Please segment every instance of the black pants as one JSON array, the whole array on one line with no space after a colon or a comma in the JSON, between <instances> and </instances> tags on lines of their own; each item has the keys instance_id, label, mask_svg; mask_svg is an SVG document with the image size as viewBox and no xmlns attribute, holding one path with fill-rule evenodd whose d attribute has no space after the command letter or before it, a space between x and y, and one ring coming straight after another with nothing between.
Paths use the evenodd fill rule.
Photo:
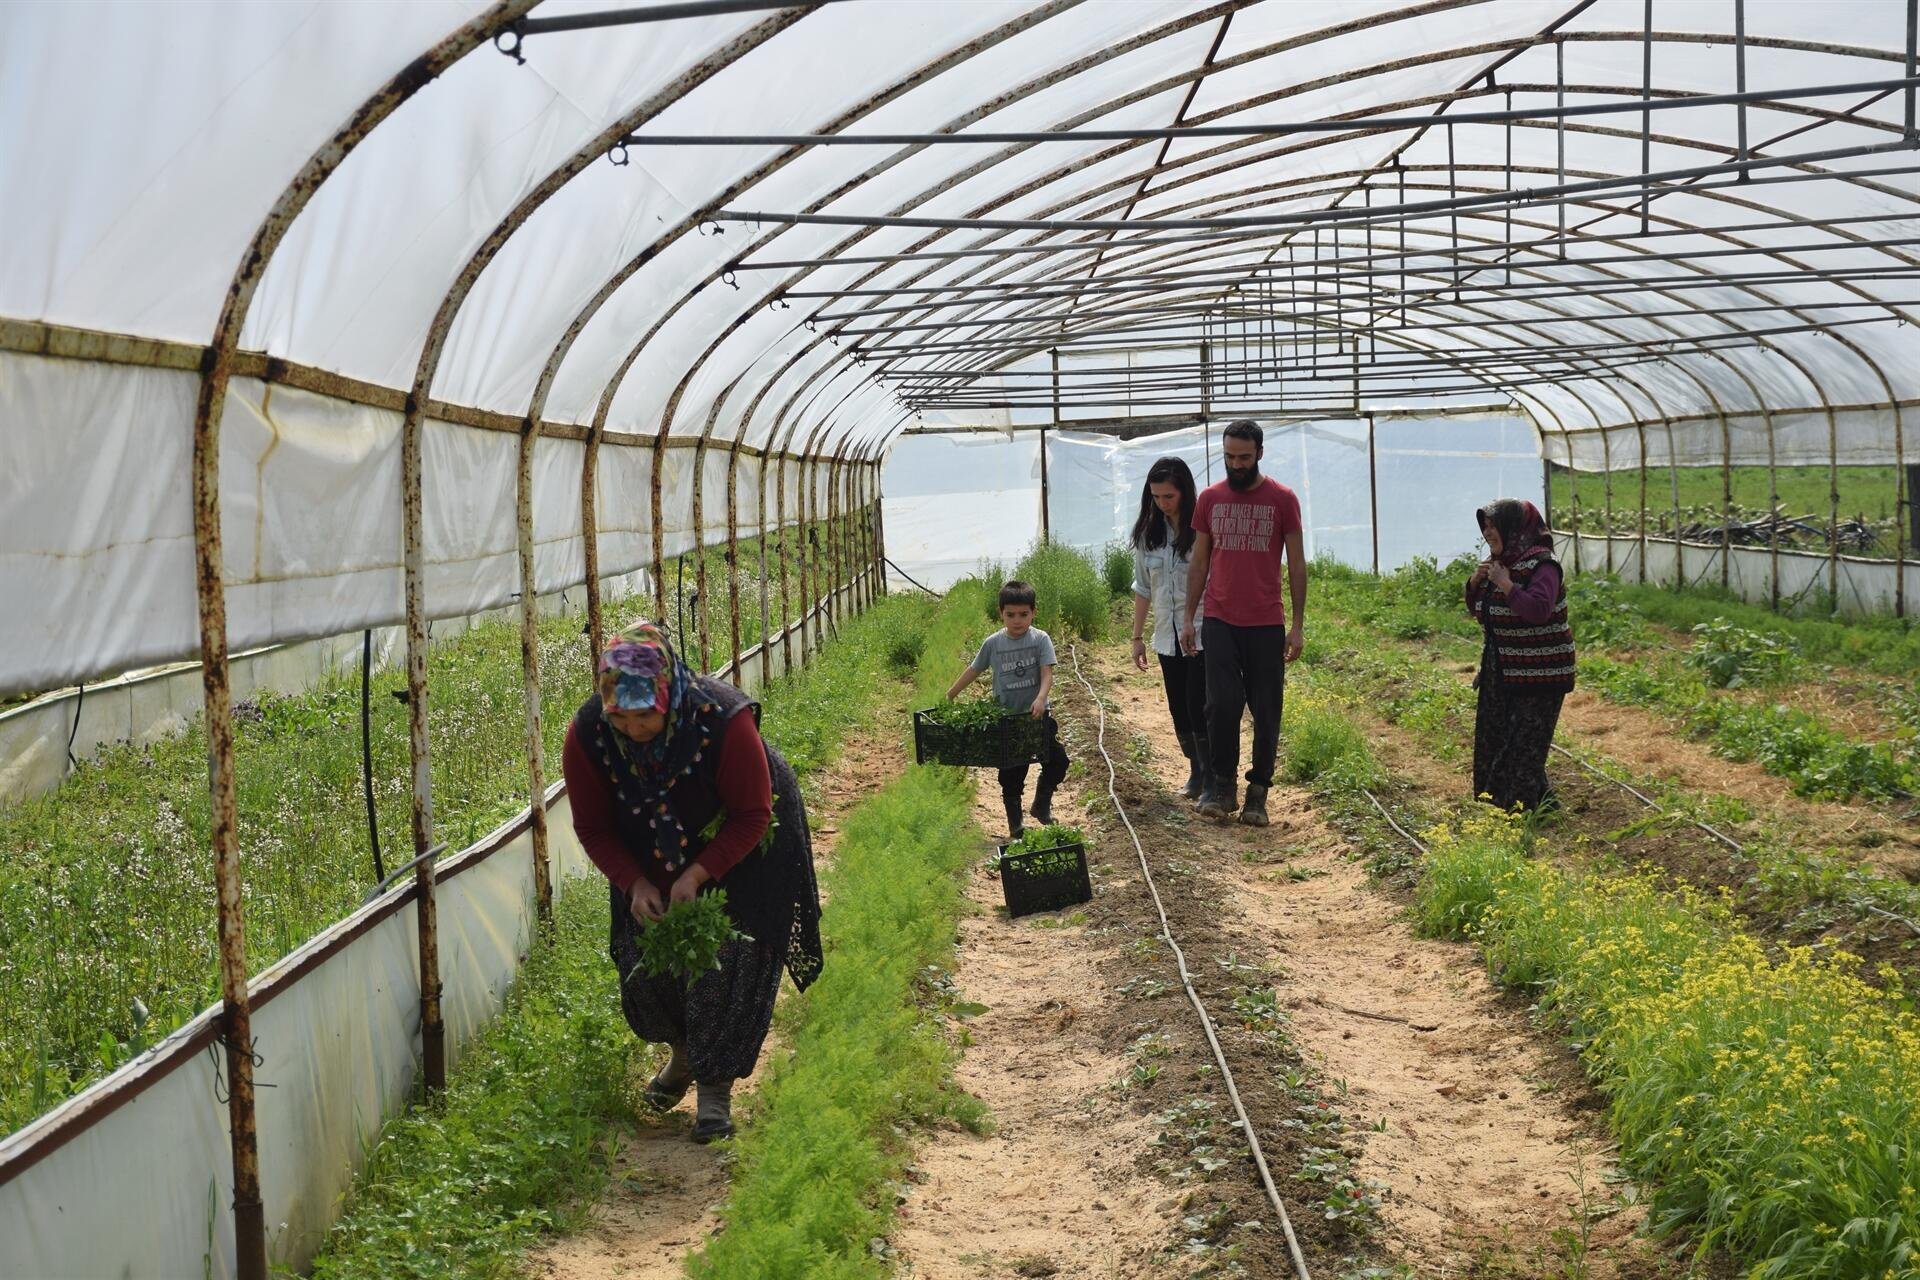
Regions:
<instances>
[{"instance_id":1,"label":"black pants","mask_svg":"<svg viewBox=\"0 0 1920 1280\"><path fill-rule=\"evenodd\" d=\"M1237 627L1210 617L1204 620L1201 659L1205 667L1207 733L1214 778L1231 783L1238 769L1242 715L1250 710L1253 722L1252 751L1245 779L1251 786L1272 786L1284 697L1286 629L1282 626Z\"/></svg>"},{"instance_id":2,"label":"black pants","mask_svg":"<svg viewBox=\"0 0 1920 1280\"><path fill-rule=\"evenodd\" d=\"M1058 739L1058 727L1050 713L1045 717L1047 742L1046 758L1042 764L1038 789L1052 792L1065 777L1070 767L1070 759ZM1013 806L1020 806L1030 766L1026 762L1016 766L999 770L999 779L1004 801Z\"/></svg>"},{"instance_id":3,"label":"black pants","mask_svg":"<svg viewBox=\"0 0 1920 1280\"><path fill-rule=\"evenodd\" d=\"M1183 654L1173 656L1157 654L1170 715L1176 734L1184 740L1191 735L1203 735L1207 732L1206 709L1206 675L1202 656Z\"/></svg>"},{"instance_id":4,"label":"black pants","mask_svg":"<svg viewBox=\"0 0 1920 1280\"><path fill-rule=\"evenodd\" d=\"M1473 763L1473 785L1475 797L1486 796L1501 810L1537 808L1552 792L1545 767L1565 693L1511 692L1501 689L1498 680L1484 669L1478 690Z\"/></svg>"}]
</instances>

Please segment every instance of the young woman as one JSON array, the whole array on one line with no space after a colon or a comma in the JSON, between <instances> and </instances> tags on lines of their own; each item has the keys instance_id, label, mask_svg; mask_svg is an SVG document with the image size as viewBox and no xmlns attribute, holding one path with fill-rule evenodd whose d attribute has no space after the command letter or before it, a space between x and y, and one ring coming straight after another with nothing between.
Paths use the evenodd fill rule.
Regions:
<instances>
[{"instance_id":1,"label":"young woman","mask_svg":"<svg viewBox=\"0 0 1920 1280\"><path fill-rule=\"evenodd\" d=\"M1475 685L1478 691L1473 770L1474 793L1502 809L1534 809L1551 802L1552 790L1544 768L1562 703L1575 684L1575 652L1561 571L1538 508L1524 500L1500 499L1475 512L1490 553L1470 577L1465 594L1468 612L1483 625L1483 653Z\"/></svg>"},{"instance_id":2,"label":"young woman","mask_svg":"<svg viewBox=\"0 0 1920 1280\"><path fill-rule=\"evenodd\" d=\"M1194 541L1193 518L1197 491L1189 466L1177 457L1162 457L1151 466L1143 488L1139 515L1131 534L1135 568L1133 587L1132 657L1139 670L1148 670L1145 625L1151 611L1154 623L1152 646L1158 659L1172 722L1191 769L1183 794L1191 800L1199 797L1209 775L1205 675L1202 657L1182 644L1180 629L1185 613L1190 556Z\"/></svg>"},{"instance_id":3,"label":"young woman","mask_svg":"<svg viewBox=\"0 0 1920 1280\"><path fill-rule=\"evenodd\" d=\"M706 1142L733 1134L729 1102L734 1081L751 1073L768 1030L783 968L803 990L820 972L819 902L800 787L788 762L758 735L758 706L726 682L695 675L679 660L662 630L644 621L620 633L600 658L596 694L580 708L567 732L562 759L575 831L611 886L611 954L619 974L623 1012L637 1036L671 1046L672 1058L645 1089L647 1102L666 1111L698 1084L694 1141ZM637 933L714 884L727 890L726 911L744 937L722 946L718 968L690 982L640 971Z\"/></svg>"}]
</instances>

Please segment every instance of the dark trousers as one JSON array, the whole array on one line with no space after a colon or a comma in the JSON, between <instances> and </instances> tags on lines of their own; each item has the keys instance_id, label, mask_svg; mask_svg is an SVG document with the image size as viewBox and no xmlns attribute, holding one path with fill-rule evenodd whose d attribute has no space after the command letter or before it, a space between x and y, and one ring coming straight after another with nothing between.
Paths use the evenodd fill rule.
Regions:
<instances>
[{"instance_id":1,"label":"dark trousers","mask_svg":"<svg viewBox=\"0 0 1920 1280\"><path fill-rule=\"evenodd\" d=\"M1476 715L1473 766L1473 795L1490 797L1492 803L1501 810L1535 809L1552 793L1545 767L1565 693L1511 692L1501 688L1497 679L1482 671Z\"/></svg>"},{"instance_id":2,"label":"dark trousers","mask_svg":"<svg viewBox=\"0 0 1920 1280\"><path fill-rule=\"evenodd\" d=\"M1158 655L1170 715L1176 733L1184 742L1189 736L1206 734L1206 674L1202 656L1183 654L1174 656Z\"/></svg>"},{"instance_id":3,"label":"dark trousers","mask_svg":"<svg viewBox=\"0 0 1920 1280\"><path fill-rule=\"evenodd\" d=\"M1069 770L1070 759L1059 742L1057 723L1050 713L1045 717L1047 743L1046 758L1042 763L1038 790L1051 791L1057 788ZM1013 806L1020 806L1030 766L1026 762L1016 766L999 770L999 779L1004 801Z\"/></svg>"},{"instance_id":4,"label":"dark trousers","mask_svg":"<svg viewBox=\"0 0 1920 1280\"><path fill-rule=\"evenodd\" d=\"M1272 786L1284 697L1286 628L1282 626L1237 627L1210 617L1204 620L1202 638L1206 693L1206 717L1212 772L1218 780L1232 782L1238 769L1242 714L1251 711L1253 726L1251 757L1245 779L1251 786Z\"/></svg>"}]
</instances>

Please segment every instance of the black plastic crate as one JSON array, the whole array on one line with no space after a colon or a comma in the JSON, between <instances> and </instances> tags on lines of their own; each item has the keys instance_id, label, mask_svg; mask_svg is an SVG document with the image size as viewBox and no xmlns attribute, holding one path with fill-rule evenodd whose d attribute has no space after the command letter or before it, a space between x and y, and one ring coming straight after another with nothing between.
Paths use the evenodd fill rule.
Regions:
<instances>
[{"instance_id":1,"label":"black plastic crate","mask_svg":"<svg viewBox=\"0 0 1920 1280\"><path fill-rule=\"evenodd\" d=\"M1093 896L1083 842L1075 842L1054 847L1009 854L1006 845L999 846L998 869L1009 917L1015 918L1034 913L1057 910L1090 901Z\"/></svg>"},{"instance_id":2,"label":"black plastic crate","mask_svg":"<svg viewBox=\"0 0 1920 1280\"><path fill-rule=\"evenodd\" d=\"M1052 724L1050 719L1035 720L1030 714L1010 713L992 726L961 729L939 724L925 709L913 712L915 763L936 763L969 767L1004 768L1044 761Z\"/></svg>"}]
</instances>

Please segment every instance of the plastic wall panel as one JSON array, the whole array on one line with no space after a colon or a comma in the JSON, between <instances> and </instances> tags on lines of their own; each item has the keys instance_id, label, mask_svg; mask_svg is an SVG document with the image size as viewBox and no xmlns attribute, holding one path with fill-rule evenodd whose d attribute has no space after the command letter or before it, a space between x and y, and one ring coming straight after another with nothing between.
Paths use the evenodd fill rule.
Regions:
<instances>
[{"instance_id":1,"label":"plastic wall panel","mask_svg":"<svg viewBox=\"0 0 1920 1280\"><path fill-rule=\"evenodd\" d=\"M1534 429L1524 418L1476 420L1380 420L1376 426L1376 462L1379 482L1380 568L1384 573L1424 554L1443 562L1474 549L1479 534L1473 511L1498 497L1524 498L1544 507L1543 470Z\"/></svg>"},{"instance_id":2,"label":"plastic wall panel","mask_svg":"<svg viewBox=\"0 0 1920 1280\"><path fill-rule=\"evenodd\" d=\"M1830 561L1826 555L1782 549L1776 560L1767 547L1733 547L1728 572L1728 585L1741 598L1764 605L1773 599L1773 573L1777 562L1780 604L1820 607L1830 584ZM1920 561L1893 562L1842 556L1838 562L1838 612L1851 618L1895 613L1897 573L1904 573L1908 614L1920 608ZM1666 585L1696 586L1720 584L1722 550L1718 545L1649 538L1646 545L1646 581ZM1572 535L1561 533L1562 561L1571 572L1607 572L1607 543L1612 542L1614 570L1625 581L1639 581L1638 539L1580 534L1577 566Z\"/></svg>"},{"instance_id":3,"label":"plastic wall panel","mask_svg":"<svg viewBox=\"0 0 1920 1280\"><path fill-rule=\"evenodd\" d=\"M899 438L887 456L882 477L883 519L888 557L911 577L932 590L941 590L993 561L1009 569L1039 535L1039 442L1036 434L1023 433L1010 439L991 435L918 435ZM903 576L891 575L889 581L900 588L910 585Z\"/></svg>"}]
</instances>

